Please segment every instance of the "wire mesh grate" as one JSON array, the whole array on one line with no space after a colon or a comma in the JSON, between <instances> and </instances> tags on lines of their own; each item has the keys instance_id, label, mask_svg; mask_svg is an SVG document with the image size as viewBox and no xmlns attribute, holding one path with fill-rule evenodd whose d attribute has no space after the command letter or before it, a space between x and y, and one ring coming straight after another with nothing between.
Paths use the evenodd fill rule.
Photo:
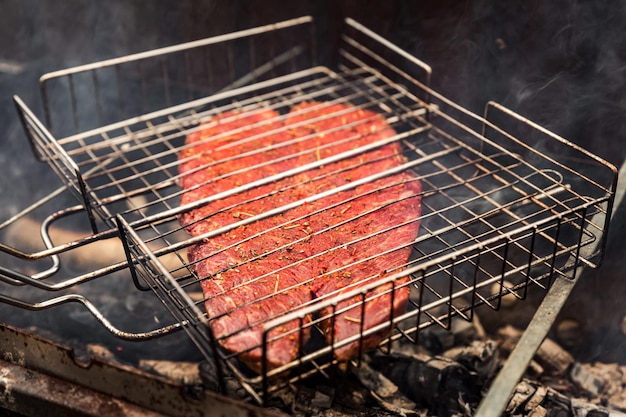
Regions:
<instances>
[{"instance_id":1,"label":"wire mesh grate","mask_svg":"<svg viewBox=\"0 0 626 417\"><path fill-rule=\"evenodd\" d=\"M433 324L448 328L455 315L470 320L479 304L498 309L503 296L511 295L523 300L531 288L546 290L557 276L571 278L580 265L597 266L608 221L596 224L597 214L609 213L615 184L615 168L496 103L488 103L483 117L472 114L429 88L430 67L348 18L334 62L326 62L327 51L319 52L313 22L308 17L192 43L48 74L42 78L47 129L18 97L15 101L35 151L70 186L91 216L95 233L97 218L111 234L118 228L126 249L127 263L138 288L153 291L218 371L233 374L255 400L262 403L267 396L313 374L329 375L347 348L357 363L374 343L390 352L396 343L417 342L420 330ZM332 252L419 222L419 235L376 253L365 252L353 262L362 265L402 249L411 254L405 261L323 296L294 305L257 323L260 340L242 351L222 348L230 336L213 334L218 318L208 316L205 283L220 276L199 274L200 264L221 251L192 260L187 255L204 243L224 238L305 205L331 198L404 172L422 188L385 205L390 207L412 198L420 198L420 215L296 261L303 266ZM323 174L323 167L365 156L393 143L397 165L273 207L264 213L247 213L234 206L208 212L183 226L180 220L221 202L278 183L282 188L270 191L277 197L343 171ZM226 178L309 155L312 162L253 179L188 202L185 194L212 184L211 178L192 187L182 187L186 174L180 168L200 157L188 151L216 139L243 134L236 143L243 151L229 154L233 164L258 159L254 164L222 175ZM347 129L328 126L311 134L268 146L264 139L286 136L294 128L285 122L299 106L347 106L325 117L305 108L303 125L322 126L352 109L374 114L394 131L376 143L363 144L335 154L322 152L342 143L301 148L297 146ZM222 118L233 124L270 110L273 117L202 138L203 132ZM293 357L270 367L271 347L289 340L295 340ZM231 215L230 223L190 236L185 230L221 214ZM313 284L316 279L350 270L346 265L281 289L277 277L273 296ZM334 208L325 207L314 213L275 223L275 228L297 228ZM257 260L324 234L322 229L273 249L249 255ZM369 305L382 305L386 316L370 326L365 324ZM349 217L350 201L339 201L336 206L349 224L367 213ZM263 160L262 155L291 146L301 154L280 153L280 160ZM335 324L343 319L353 323L353 333L341 338ZM248 244L255 236L233 241L232 248ZM191 169L196 173L212 167L205 162ZM256 137L244 137L249 128L260 128ZM227 266L221 273L248 265L243 263ZM310 172L322 172L319 177L298 179ZM218 62L209 58L217 54L228 58ZM346 125L358 131L360 120ZM128 92L138 92L136 101L129 99ZM51 105L58 95L64 106ZM258 231L258 235L271 235L271 229ZM261 358L250 367L251 355ZM341 227L329 224L327 231ZM200 143L189 141L200 135Z\"/></svg>"}]
</instances>

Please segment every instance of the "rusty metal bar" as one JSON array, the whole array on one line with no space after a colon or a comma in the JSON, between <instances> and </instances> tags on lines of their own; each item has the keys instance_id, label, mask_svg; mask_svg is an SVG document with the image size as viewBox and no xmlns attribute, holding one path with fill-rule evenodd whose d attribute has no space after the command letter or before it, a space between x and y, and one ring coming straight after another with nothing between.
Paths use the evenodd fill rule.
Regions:
<instances>
[{"instance_id":1,"label":"rusty metal bar","mask_svg":"<svg viewBox=\"0 0 626 417\"><path fill-rule=\"evenodd\" d=\"M185 396L185 387L182 383L147 373L131 366L111 363L101 358L91 358L87 363L77 361L71 349L13 327L0 323L0 406L25 415L39 416L44 408L49 416L79 415L84 416L137 416L160 417L165 416L178 417L191 416L206 417L220 415L239 417L280 417L284 414L258 407L203 390L201 394L193 397Z\"/></svg>"}]
</instances>

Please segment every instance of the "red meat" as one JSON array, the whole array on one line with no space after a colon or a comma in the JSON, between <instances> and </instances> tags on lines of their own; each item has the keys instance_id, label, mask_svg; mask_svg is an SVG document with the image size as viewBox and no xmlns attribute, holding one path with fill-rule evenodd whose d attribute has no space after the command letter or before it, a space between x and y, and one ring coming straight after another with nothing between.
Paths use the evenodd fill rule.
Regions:
<instances>
[{"instance_id":1,"label":"red meat","mask_svg":"<svg viewBox=\"0 0 626 417\"><path fill-rule=\"evenodd\" d=\"M263 218L209 238L189 248L188 257L201 280L212 330L224 348L235 353L253 369L261 370L263 323L307 304L339 295L401 270L411 254L410 244L418 234L421 186L413 172L403 171L295 205L279 214ZM188 147L180 154L183 194L182 205L219 193L394 136L394 132L379 114L344 105L324 103L303 103L294 107L283 121L275 112L266 110L253 113L226 113L215 117L187 139ZM341 187L378 172L396 167L404 162L399 144L394 142L332 162L215 200L181 215L181 222L192 235L197 236L285 205ZM374 326L387 322L405 310L409 291L405 279L396 281L393 295L389 284L366 294L366 303L360 303L361 296L348 299L334 307L335 318L331 307L321 311L321 327L329 343L338 343ZM309 330L299 331L312 318L307 316L270 331L266 353L268 370L283 365L296 358L309 337ZM339 360L346 360L358 353L359 348L366 350L377 346L387 329L353 342L344 344L333 352Z\"/></svg>"}]
</instances>

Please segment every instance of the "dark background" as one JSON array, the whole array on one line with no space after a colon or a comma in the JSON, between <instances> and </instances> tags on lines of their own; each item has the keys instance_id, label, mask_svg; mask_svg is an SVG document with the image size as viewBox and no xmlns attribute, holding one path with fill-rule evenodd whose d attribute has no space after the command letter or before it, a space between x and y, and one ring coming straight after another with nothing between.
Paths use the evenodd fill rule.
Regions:
<instances>
[{"instance_id":1,"label":"dark background","mask_svg":"<svg viewBox=\"0 0 626 417\"><path fill-rule=\"evenodd\" d=\"M255 1L75 0L0 0L0 122L4 134L0 136L0 164L3 170L0 180L2 220L59 185L45 164L36 163L28 147L11 100L12 94L17 94L40 115L38 77L45 72L269 23L303 15L313 15L322 31L332 33L338 29L344 17L349 16L384 36L432 66L434 88L458 103L479 114L487 100L497 101L619 166L626 155L625 122L626 47L623 32L626 22L626 2L604 0L575 1L571 0L394 1L322 0L283 1L277 0ZM562 318L573 318L581 324L583 340L571 349L583 360L626 360L626 336L620 328L626 313L626 289L621 261L626 258L626 211L622 204L612 225L605 263L599 270L589 271L575 290L562 314Z\"/></svg>"}]
</instances>

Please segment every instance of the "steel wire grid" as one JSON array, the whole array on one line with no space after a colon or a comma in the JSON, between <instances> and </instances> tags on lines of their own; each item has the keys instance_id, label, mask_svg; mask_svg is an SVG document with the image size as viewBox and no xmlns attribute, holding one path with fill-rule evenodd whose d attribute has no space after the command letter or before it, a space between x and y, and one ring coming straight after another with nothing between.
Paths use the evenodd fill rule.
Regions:
<instances>
[{"instance_id":1,"label":"steel wire grid","mask_svg":"<svg viewBox=\"0 0 626 417\"><path fill-rule=\"evenodd\" d=\"M502 296L510 294L523 300L531 287L546 290L556 277L571 278L580 265L597 266L610 216L602 224L594 223L596 213L610 213L616 178L616 168L503 107L489 102L483 117L476 116L428 88L429 67L348 18L337 55L339 60L331 66L319 52L312 19L303 18L193 43L48 74L41 79L48 127L76 131L58 140L16 96L16 104L37 155L47 161L83 202L95 233L100 220L111 230L119 228L127 250L128 263L139 289L152 289L220 373L232 373L255 400L262 403L269 394L312 374L330 374L336 361L333 353L344 345L383 331L382 349L391 350L396 342L418 342L419 330L434 324L448 328L454 315L471 320L475 307L484 304L498 310ZM198 278L186 257L187 248L205 239L261 219L262 215L241 219L221 230L190 238L179 225L178 216L212 201L329 163L329 159L181 206L178 168L186 137L215 116L232 110L244 114L270 108L282 115L299 102L347 103L380 114L397 133L386 141L400 144L407 163L397 169L412 170L422 183L420 234L410 245L412 254L408 262L375 282L363 283L349 292L309 303L263 322L264 337L259 346L265 356L272 330L298 320L297 328L276 338L307 332L319 340L299 345L296 359L274 370L262 366L260 374L250 373L238 360L239 353L223 352L212 335ZM402 286L410 289L409 309L379 325L329 345L320 342L322 321L336 319L340 302L352 299L358 308L385 294L394 294ZM52 93L67 93L62 106L50 104ZM207 58L223 51L227 59L213 65ZM136 88L142 99L129 102L125 93ZM247 72L235 64L235 57L246 56ZM204 88L199 87L195 76L201 67ZM581 248L591 246L598 249L581 257ZM117 105L106 106L109 93ZM381 295L368 291L386 287ZM349 155L367 151L364 146ZM172 64L184 62L184 70ZM290 209L278 206L276 213ZM360 347L357 363L364 352Z\"/></svg>"},{"instance_id":2,"label":"steel wire grid","mask_svg":"<svg viewBox=\"0 0 626 417\"><path fill-rule=\"evenodd\" d=\"M190 324L186 328L203 347L218 352L217 367L225 365L260 403L269 394L316 373L330 374L335 361L333 351L382 331L388 334L380 347L391 351L394 341L403 340L417 343L420 329L436 324L449 329L452 318L457 315L471 321L475 306L486 304L497 311L502 296L509 294L524 300L530 285L546 290L557 276L571 277L572 271L582 263L587 264L590 260L580 257L581 247L594 243L602 226L591 223L591 215L605 210L599 200L591 201L573 191L555 168L534 169L519 156L492 145L484 138L478 149L469 150L459 139L446 134L423 119L420 123L409 122L410 130L400 123L392 124L399 132L411 132L407 139L400 133L396 137L403 142L406 156L417 172L424 188L422 202L421 233L412 245L413 255L407 264L382 280L367 282L347 293L301 306L264 323L264 342L257 347L264 349L272 342L271 332L296 320L298 327L277 337L288 337L295 332L322 334L321 322L338 318L342 310L333 309L343 301L359 297L350 307L358 307L403 287L410 287L411 295L408 311L372 328L361 328L359 333L332 345L318 344L301 345L296 359L276 369L264 369L259 376L248 374L237 359L240 353L229 353L215 349L215 341L202 325L211 321L203 311L204 298L198 284L200 280L184 259L184 251L194 244L258 220L260 216L251 217L234 223L221 230L181 241L168 238L180 228L175 214L158 225L132 227L122 213L119 217L129 248L129 263L136 266L135 273L168 304L175 298L178 308L172 312ZM181 265L166 265L158 259L172 252L181 253ZM370 291L388 285L386 292L371 296ZM204 340L195 331L203 328ZM290 378L276 379L290 371ZM160 249L150 250L147 243ZM309 322L305 317L317 317Z\"/></svg>"}]
</instances>

